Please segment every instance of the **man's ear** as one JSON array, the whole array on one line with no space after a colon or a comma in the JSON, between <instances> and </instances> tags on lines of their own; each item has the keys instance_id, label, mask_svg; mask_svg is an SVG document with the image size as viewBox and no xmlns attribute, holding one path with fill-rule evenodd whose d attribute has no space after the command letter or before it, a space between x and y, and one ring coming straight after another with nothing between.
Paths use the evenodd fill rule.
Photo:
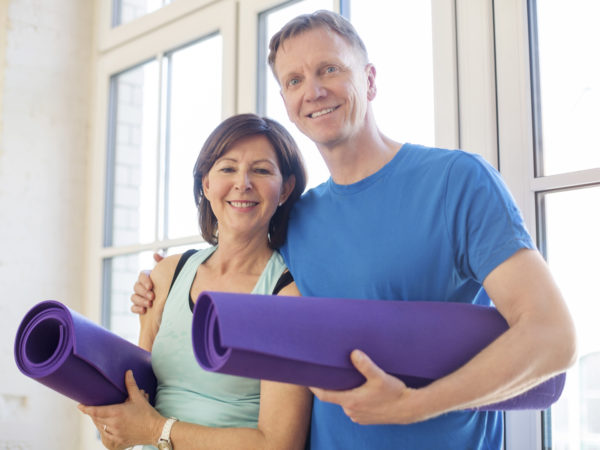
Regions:
<instances>
[{"instance_id":1,"label":"man's ear","mask_svg":"<svg viewBox=\"0 0 600 450\"><path fill-rule=\"evenodd\" d=\"M296 178L295 180L295 175L291 174L284 182L282 188L282 192L280 196L280 200L279 203L281 204L285 203L293 191L295 186Z\"/></svg>"},{"instance_id":2,"label":"man's ear","mask_svg":"<svg viewBox=\"0 0 600 450\"><path fill-rule=\"evenodd\" d=\"M373 101L377 94L377 90L375 81L376 75L376 70L374 65L369 62L365 68L367 79L367 97L369 101Z\"/></svg>"}]
</instances>

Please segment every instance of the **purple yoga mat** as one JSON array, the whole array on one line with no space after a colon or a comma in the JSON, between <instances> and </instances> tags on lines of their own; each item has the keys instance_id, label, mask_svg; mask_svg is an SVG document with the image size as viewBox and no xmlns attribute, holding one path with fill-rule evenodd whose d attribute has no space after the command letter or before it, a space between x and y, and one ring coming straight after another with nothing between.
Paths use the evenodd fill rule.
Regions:
<instances>
[{"instance_id":1,"label":"purple yoga mat","mask_svg":"<svg viewBox=\"0 0 600 450\"><path fill-rule=\"evenodd\" d=\"M127 396L124 380L126 370L132 369L138 387L148 393L153 403L156 386L156 380L151 367L150 353L133 344L91 321L57 301L48 300L37 304L26 314L17 331L14 350L16 364L22 373L60 393L83 404L90 405L104 405L124 402Z\"/></svg>"},{"instance_id":2,"label":"purple yoga mat","mask_svg":"<svg viewBox=\"0 0 600 450\"><path fill-rule=\"evenodd\" d=\"M458 369L509 327L495 308L459 303L388 301L241 294L214 292L204 292L199 295L193 314L192 337L194 352L199 365L209 371L332 389L350 389L363 384L364 378L351 364L349 355L353 349L361 349L385 371L398 377L410 387L421 387ZM478 409L484 410L545 409L558 399L564 386L565 374L561 374L514 398Z\"/></svg>"}]
</instances>

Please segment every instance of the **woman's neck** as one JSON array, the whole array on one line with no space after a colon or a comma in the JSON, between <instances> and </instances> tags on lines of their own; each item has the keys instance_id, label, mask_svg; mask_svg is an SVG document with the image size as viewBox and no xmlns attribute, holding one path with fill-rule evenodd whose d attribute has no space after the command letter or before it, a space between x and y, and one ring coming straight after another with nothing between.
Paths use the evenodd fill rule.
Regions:
<instances>
[{"instance_id":1,"label":"woman's neck","mask_svg":"<svg viewBox=\"0 0 600 450\"><path fill-rule=\"evenodd\" d=\"M228 239L223 236L219 236L219 240L218 247L211 256L210 261L211 268L221 275L231 272L235 273L260 274L274 251L268 245L268 241L266 237L258 239Z\"/></svg>"}]
</instances>

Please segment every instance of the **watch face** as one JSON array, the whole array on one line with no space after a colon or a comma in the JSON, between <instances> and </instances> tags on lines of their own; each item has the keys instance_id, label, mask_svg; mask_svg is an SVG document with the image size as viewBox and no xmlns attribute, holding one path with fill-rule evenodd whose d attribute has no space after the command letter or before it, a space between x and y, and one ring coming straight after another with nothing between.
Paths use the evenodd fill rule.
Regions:
<instances>
[{"instance_id":1,"label":"watch face","mask_svg":"<svg viewBox=\"0 0 600 450\"><path fill-rule=\"evenodd\" d=\"M173 450L172 446L170 441L166 441L162 440L158 442L158 446L157 444L159 450Z\"/></svg>"}]
</instances>

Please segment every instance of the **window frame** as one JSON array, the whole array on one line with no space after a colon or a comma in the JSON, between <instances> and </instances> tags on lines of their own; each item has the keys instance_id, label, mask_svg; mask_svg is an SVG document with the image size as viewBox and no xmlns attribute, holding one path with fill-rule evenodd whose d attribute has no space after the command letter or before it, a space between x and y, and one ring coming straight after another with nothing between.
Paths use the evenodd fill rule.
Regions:
<instances>
[{"instance_id":1,"label":"window frame","mask_svg":"<svg viewBox=\"0 0 600 450\"><path fill-rule=\"evenodd\" d=\"M173 21L173 12L168 10L169 6L179 4L175 2L152 14L152 28L145 22L145 18L139 18L140 22L144 22L144 32L139 32L137 20L121 27L126 28L131 27L138 34L128 31L125 37L118 32L110 49L99 44L95 73L95 105L92 115L92 150L89 175L90 185L88 216L88 235L87 244L88 264L86 272L87 299L85 311L87 316L99 322L103 308L101 294L103 287L103 265L107 258L145 251L156 251L162 248L193 244L203 241L199 236L190 236L173 239L163 239L148 243L104 247L105 212L107 181L107 159L109 120L109 104L111 76L124 71L218 32L222 35L223 49L222 70L223 74L222 97L222 118L234 114L237 96L236 79L236 45L237 40L236 17L236 4L234 0L224 0L210 6L206 0L189 1L183 0L182 4L187 8L185 15L178 9L178 20ZM135 34L135 39L130 38Z\"/></svg>"},{"instance_id":2,"label":"window frame","mask_svg":"<svg viewBox=\"0 0 600 450\"><path fill-rule=\"evenodd\" d=\"M531 68L529 50L528 0L513 0L472 2L468 0L431 0L433 16L435 129L436 145L449 148L460 148L480 154L500 170L522 212L533 239L538 239L535 196L539 192L600 183L600 168L543 177L534 177L534 153ZM111 1L97 1L97 45L95 63L95 85L89 168L88 223L85 314L93 320L100 321L103 262L105 258L135 252L196 243L198 239L187 237L131 246L103 248L106 157L110 76L219 30L223 37L223 118L235 113L258 111L259 14L286 2L281 0L177 0L160 9L123 25L111 27ZM505 449L542 449L541 412L520 411L506 413L505 430ZM349 0L332 0L332 10L345 12Z\"/></svg>"},{"instance_id":3,"label":"window frame","mask_svg":"<svg viewBox=\"0 0 600 450\"><path fill-rule=\"evenodd\" d=\"M149 13L134 20L117 26L112 27L113 17L113 6L114 0L105 0L97 2L97 20L98 50L102 53L109 51L128 42L136 39L146 34L151 33L158 28L170 22L174 22L187 15L189 15L215 3L214 0L181 0L173 1L157 10Z\"/></svg>"},{"instance_id":4,"label":"window frame","mask_svg":"<svg viewBox=\"0 0 600 450\"><path fill-rule=\"evenodd\" d=\"M572 172L547 176L536 176L535 159L538 149L535 137L540 124L536 122L535 107L537 78L534 56L530 54L530 28L532 24L531 8L535 5L533 0L506 0L502 2L494 2L497 94L499 164L502 175L523 213L525 221L532 236L542 251L545 247L543 228L543 213L536 201L538 194L551 191L572 188L583 188L587 186L600 183L600 168ZM506 450L525 448L542 450L543 446L543 420L541 411L522 411L506 413Z\"/></svg>"},{"instance_id":5,"label":"window frame","mask_svg":"<svg viewBox=\"0 0 600 450\"><path fill-rule=\"evenodd\" d=\"M267 73L258 75L263 69L259 47L264 45L263 51L267 53L268 37L266 43L260 35L259 19L261 14L270 10L294 3L299 0L256 0L240 2L239 8L239 75L238 89L239 93L237 107L239 113L249 112L260 113L260 93L264 93L264 87L259 85L260 81L273 74ZM330 0L332 11L340 13L340 0Z\"/></svg>"}]
</instances>

